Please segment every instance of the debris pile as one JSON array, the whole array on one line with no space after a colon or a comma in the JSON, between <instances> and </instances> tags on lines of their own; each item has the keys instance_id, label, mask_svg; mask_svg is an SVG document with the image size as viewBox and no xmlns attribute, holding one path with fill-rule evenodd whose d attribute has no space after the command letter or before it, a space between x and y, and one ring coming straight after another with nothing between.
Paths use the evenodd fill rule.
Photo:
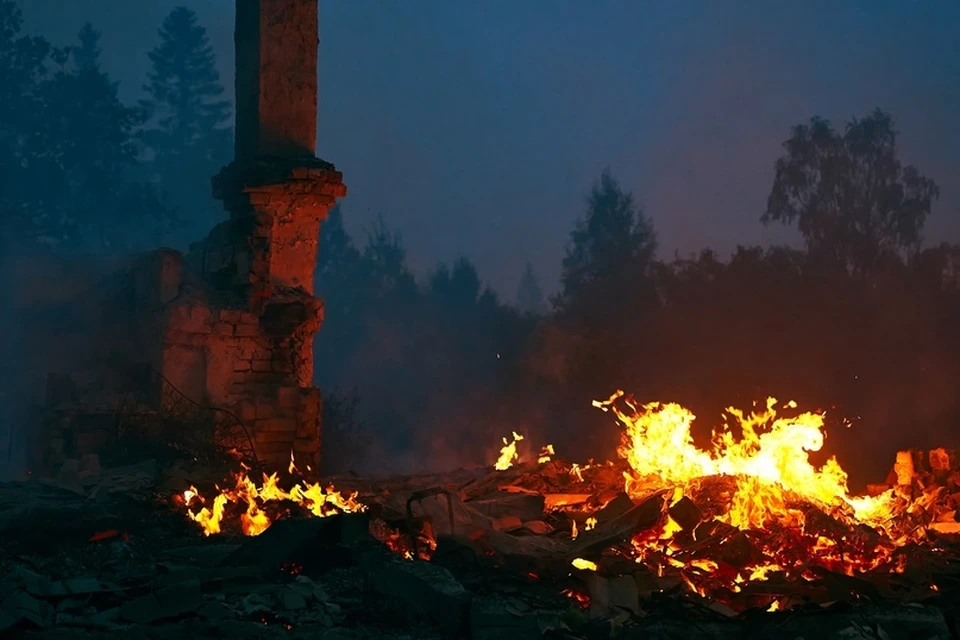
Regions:
<instances>
[{"instance_id":1,"label":"debris pile","mask_svg":"<svg viewBox=\"0 0 960 640\"><path fill-rule=\"evenodd\" d=\"M114 637L206 636L381 638L840 637L847 638L956 637L960 608L960 538L956 534L957 462L953 451L901 452L885 484L871 486L868 496L851 495L838 462L812 467L805 455L823 442L815 414L776 418L772 403L749 415L734 413L745 435L738 441L722 430L710 452L694 448L688 430L692 416L669 405L613 407L619 396L599 405L616 413L626 429L619 461L568 463L548 447L523 451L521 433L506 441L497 464L439 474L383 478L339 477L308 484L294 465L255 481L246 467L224 489L216 486L227 470L161 466L153 462L106 470L94 458L64 464L58 477L0 486L0 569L5 576L0 593L0 634ZM662 469L650 465L658 457L670 462Z\"/></svg>"}]
</instances>

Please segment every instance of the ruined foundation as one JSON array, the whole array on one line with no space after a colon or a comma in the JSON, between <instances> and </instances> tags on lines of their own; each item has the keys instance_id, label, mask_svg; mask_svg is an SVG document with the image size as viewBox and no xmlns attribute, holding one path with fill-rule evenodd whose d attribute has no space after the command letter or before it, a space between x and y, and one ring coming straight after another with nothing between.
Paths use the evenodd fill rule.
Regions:
<instances>
[{"instance_id":1,"label":"ruined foundation","mask_svg":"<svg viewBox=\"0 0 960 640\"><path fill-rule=\"evenodd\" d=\"M199 405L220 408L227 422L242 423L244 438L258 461L269 467L288 463L292 451L302 466L319 467L321 395L313 385L313 337L323 320L323 302L312 294L320 225L337 198L347 194L341 175L331 164L315 158L317 110L317 0L238 0L236 30L236 159L213 178L213 197L222 201L230 217L185 256L169 249L150 253L111 278L111 284L85 296L86 316L104 320L95 337L79 330L74 338L88 344L84 364L97 370L101 390L107 390L98 401L82 398L75 381L55 378L49 386L47 425L44 441L57 443L54 452L41 451L39 456L50 461L94 452L111 441L117 390L130 382L132 371L150 372L139 379L140 397L161 411L170 391Z\"/></svg>"}]
</instances>

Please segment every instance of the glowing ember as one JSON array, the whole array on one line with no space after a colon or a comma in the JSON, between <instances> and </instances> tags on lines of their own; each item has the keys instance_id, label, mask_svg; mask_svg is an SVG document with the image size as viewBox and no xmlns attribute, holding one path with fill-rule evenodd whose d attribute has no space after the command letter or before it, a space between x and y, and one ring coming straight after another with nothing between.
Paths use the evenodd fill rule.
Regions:
<instances>
[{"instance_id":1,"label":"glowing ember","mask_svg":"<svg viewBox=\"0 0 960 640\"><path fill-rule=\"evenodd\" d=\"M625 428L619 453L631 469L624 473L626 492L637 501L663 489L673 489L664 500L671 510L654 529L638 533L633 540L633 557L661 576L666 568L678 569L690 589L704 595L704 583L738 592L742 583L767 580L770 573L792 574L805 579L815 579L811 565L851 575L902 562L893 552L910 541L921 541L925 530L917 521L918 514L927 513L941 490L934 488L913 499L907 492L890 489L875 496L853 496L848 491L846 473L832 456L820 468L809 462L808 453L820 450L824 443L823 414L802 412L794 417L777 417L776 400L769 398L764 409L748 414L733 408L726 409L740 428L737 438L726 423L713 437L709 451L695 446L690 430L695 416L680 405L657 403L639 405L620 392L595 406L614 413ZM743 573L717 564L713 569L683 551L700 533L686 530L671 515L684 496L700 496L709 509L691 517L707 526L705 537L725 524L747 534L722 533L717 539L719 544L735 544L740 551ZM900 484L909 488L914 468L904 455L898 457L897 473ZM792 401L782 408L796 409Z\"/></svg>"},{"instance_id":2,"label":"glowing ember","mask_svg":"<svg viewBox=\"0 0 960 640\"><path fill-rule=\"evenodd\" d=\"M264 475L261 485L254 483L247 474L248 468L244 467L243 471L237 475L233 489L218 489L219 493L213 498L212 509L205 506L195 513L191 508L196 502L205 505L206 501L194 486L182 493L188 517L199 525L206 536L220 533L222 522L226 514L228 503L246 506L239 517L243 535L256 536L268 529L274 519L263 509L267 503L294 503L317 517L324 517L336 514L363 511L366 507L355 500L358 494L344 496L332 487L322 488L319 484L295 483L289 491L280 488L277 474ZM296 469L291 457L291 468Z\"/></svg>"},{"instance_id":3,"label":"glowing ember","mask_svg":"<svg viewBox=\"0 0 960 640\"><path fill-rule=\"evenodd\" d=\"M521 435L512 431L513 441L509 443L505 437L502 440L505 446L500 449L500 455L493 468L499 471L503 471L511 467L518 458L517 447L517 443L525 438Z\"/></svg>"},{"instance_id":4,"label":"glowing ember","mask_svg":"<svg viewBox=\"0 0 960 640\"><path fill-rule=\"evenodd\" d=\"M571 564L576 568L582 570L587 570L596 571L597 567L596 563L582 558L575 558Z\"/></svg>"}]
</instances>

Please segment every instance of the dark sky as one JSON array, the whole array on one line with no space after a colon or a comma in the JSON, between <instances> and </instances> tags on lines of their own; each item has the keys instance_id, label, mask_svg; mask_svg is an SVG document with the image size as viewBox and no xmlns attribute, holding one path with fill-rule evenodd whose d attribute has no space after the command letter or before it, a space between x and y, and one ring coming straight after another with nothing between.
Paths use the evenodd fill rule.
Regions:
<instances>
[{"instance_id":1,"label":"dark sky","mask_svg":"<svg viewBox=\"0 0 960 640\"><path fill-rule=\"evenodd\" d=\"M531 259L550 289L556 284L565 241L574 220L582 211L582 194L607 164L652 216L661 236L661 256L711 247L725 254L738 244L782 242L794 237L782 229L765 229L758 223L772 179L772 165L791 126L817 114L841 124L878 106L893 113L901 132L902 156L940 183L943 193L928 226L927 239L960 241L960 3L955 0L792 0L647 2L639 0L321 0L319 155L341 168L351 191L343 206L349 230L358 233L379 214L402 233L414 268L422 274L437 261L468 255L494 287L512 301L524 262ZM103 31L104 66L121 82L125 96L137 98L160 21L180 0L20 0L30 29L66 45L86 19ZM185 3L197 10L219 54L223 80L232 88L234 0L197 0Z\"/></svg>"}]
</instances>

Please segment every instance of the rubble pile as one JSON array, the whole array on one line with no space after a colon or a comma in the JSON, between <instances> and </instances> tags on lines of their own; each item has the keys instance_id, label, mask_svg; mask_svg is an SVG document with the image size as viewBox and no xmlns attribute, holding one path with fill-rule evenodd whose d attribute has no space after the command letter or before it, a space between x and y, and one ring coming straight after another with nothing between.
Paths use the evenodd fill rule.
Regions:
<instances>
[{"instance_id":1,"label":"rubble pile","mask_svg":"<svg viewBox=\"0 0 960 640\"><path fill-rule=\"evenodd\" d=\"M722 480L704 483L702 493L676 498L674 490L661 489L638 501L622 491L622 466L609 463L575 466L559 460L518 465L501 472L487 468L416 477L327 479L366 506L361 512L318 517L296 507L282 513L258 536L244 536L240 527L227 521L220 535L206 537L175 497L191 486L212 486L224 472L149 463L99 470L92 459L82 465L68 464L60 476L0 485L0 636L15 638L235 637L372 638L739 638L744 637L955 638L960 598L959 543L932 528L929 543L903 547L893 570L886 566L852 575L811 562L805 571L756 570L767 560L765 542L778 532L743 531L707 517L726 485ZM668 556L638 556L645 540L658 539L673 526Z\"/></svg>"}]
</instances>

